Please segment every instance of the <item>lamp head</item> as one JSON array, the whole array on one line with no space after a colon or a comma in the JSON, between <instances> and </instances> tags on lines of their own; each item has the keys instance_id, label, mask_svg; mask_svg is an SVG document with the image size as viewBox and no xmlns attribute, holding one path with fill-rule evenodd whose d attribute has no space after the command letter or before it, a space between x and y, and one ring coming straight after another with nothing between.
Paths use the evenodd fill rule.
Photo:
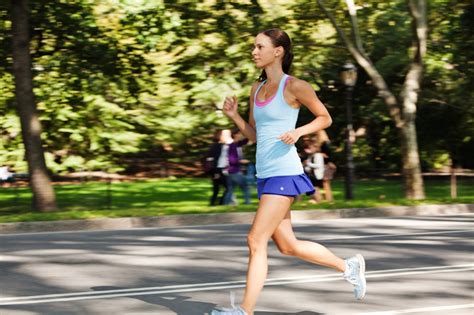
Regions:
<instances>
[{"instance_id":1,"label":"lamp head","mask_svg":"<svg viewBox=\"0 0 474 315\"><path fill-rule=\"evenodd\" d=\"M351 87L355 86L357 79L357 68L351 63L346 63L341 69L340 76L341 74L341 79L344 85L347 86Z\"/></svg>"}]
</instances>

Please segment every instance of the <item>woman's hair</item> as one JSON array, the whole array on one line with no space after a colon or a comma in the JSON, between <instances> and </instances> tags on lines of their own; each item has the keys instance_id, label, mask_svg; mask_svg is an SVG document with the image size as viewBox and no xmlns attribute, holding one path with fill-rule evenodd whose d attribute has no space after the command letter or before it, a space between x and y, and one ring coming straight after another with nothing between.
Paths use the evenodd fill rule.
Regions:
<instances>
[{"instance_id":1,"label":"woman's hair","mask_svg":"<svg viewBox=\"0 0 474 315\"><path fill-rule=\"evenodd\" d=\"M289 74L289 73L293 58L293 55L291 49L291 40L287 33L280 29L275 28L262 31L258 34L263 34L267 36L271 39L273 46L277 47L281 46L284 50L284 55L282 61L282 66L284 74ZM263 70L258 80L258 81L262 81L268 78L267 77L265 70Z\"/></svg>"},{"instance_id":2,"label":"woman's hair","mask_svg":"<svg viewBox=\"0 0 474 315\"><path fill-rule=\"evenodd\" d=\"M233 136L239 133L240 133L240 129L236 127L235 126L232 130L231 128L231 136Z\"/></svg>"},{"instance_id":3,"label":"woman's hair","mask_svg":"<svg viewBox=\"0 0 474 315\"><path fill-rule=\"evenodd\" d=\"M217 130L216 129L213 135L213 142L219 143L218 142L220 141L222 133L222 130L220 129Z\"/></svg>"},{"instance_id":4,"label":"woman's hair","mask_svg":"<svg viewBox=\"0 0 474 315\"><path fill-rule=\"evenodd\" d=\"M330 140L325 130L320 130L316 132L316 142L319 148L320 147L321 147L324 142L329 142Z\"/></svg>"}]
</instances>

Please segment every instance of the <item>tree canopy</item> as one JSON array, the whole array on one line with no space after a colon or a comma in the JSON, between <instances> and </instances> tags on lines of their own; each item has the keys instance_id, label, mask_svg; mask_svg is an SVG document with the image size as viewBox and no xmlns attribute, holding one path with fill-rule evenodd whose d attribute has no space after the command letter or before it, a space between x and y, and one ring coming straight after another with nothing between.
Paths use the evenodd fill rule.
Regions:
<instances>
[{"instance_id":1,"label":"tree canopy","mask_svg":"<svg viewBox=\"0 0 474 315\"><path fill-rule=\"evenodd\" d=\"M44 132L43 136L48 168L57 173L78 170L122 170L127 168L127 157L148 156L181 162L195 161L207 147L214 129L231 125L219 110L225 96L235 94L239 99L243 113L248 111L248 98L251 85L260 74L249 58L254 36L261 30L272 27L282 28L292 36L295 58L291 74L310 82L333 116L334 122L328 132L335 148L337 159L343 160L343 147L345 119L339 69L351 56L339 40L334 29L314 1L162 1L133 0L111 1L72 0L68 1L31 1L31 48L34 88ZM446 166L452 157L462 167L474 168L474 162L469 157L474 155L473 82L473 28L474 5L468 1L429 0L428 15L429 39L417 118L417 127L422 165L425 170ZM399 92L402 87L411 48L410 16L405 1L357 1L361 35L364 40L364 48L394 91ZM366 74L360 71L354 94L354 125L358 136L354 148L357 170L399 171L400 167L400 150L393 122ZM2 1L0 5L0 129L0 165L12 165L18 172L26 169L19 119L15 111L12 68L10 7ZM326 1L346 31L350 29L350 22L345 9L338 1ZM300 124L312 119L310 113L303 109Z\"/></svg>"}]
</instances>

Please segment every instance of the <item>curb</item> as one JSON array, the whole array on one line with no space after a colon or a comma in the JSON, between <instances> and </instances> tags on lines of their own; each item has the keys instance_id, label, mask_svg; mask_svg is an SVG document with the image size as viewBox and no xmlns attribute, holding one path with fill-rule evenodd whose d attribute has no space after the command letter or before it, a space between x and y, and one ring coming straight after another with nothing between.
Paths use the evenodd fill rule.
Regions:
<instances>
[{"instance_id":1,"label":"curb","mask_svg":"<svg viewBox=\"0 0 474 315\"><path fill-rule=\"evenodd\" d=\"M254 212L238 212L234 213L196 214L144 217L108 218L101 219L71 220L27 222L9 223L0 223L0 234L27 233L69 231L129 229L135 228L169 227L218 224L250 224L254 216ZM439 205L399 206L394 206L379 208L358 208L327 210L292 210L291 213L293 221L300 221L322 219L375 217L407 216L426 215L450 215L457 214L474 213L474 204L443 204Z\"/></svg>"}]
</instances>

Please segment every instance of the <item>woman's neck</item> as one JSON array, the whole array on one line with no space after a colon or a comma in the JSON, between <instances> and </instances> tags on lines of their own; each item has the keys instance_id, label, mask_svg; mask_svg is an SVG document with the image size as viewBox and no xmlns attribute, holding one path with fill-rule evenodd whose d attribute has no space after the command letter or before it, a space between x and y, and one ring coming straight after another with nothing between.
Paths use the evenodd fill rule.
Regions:
<instances>
[{"instance_id":1,"label":"woman's neck","mask_svg":"<svg viewBox=\"0 0 474 315\"><path fill-rule=\"evenodd\" d=\"M280 63L278 66L275 66L271 65L265 68L265 72L267 76L267 83L270 84L278 84L283 75L284 74Z\"/></svg>"}]
</instances>

